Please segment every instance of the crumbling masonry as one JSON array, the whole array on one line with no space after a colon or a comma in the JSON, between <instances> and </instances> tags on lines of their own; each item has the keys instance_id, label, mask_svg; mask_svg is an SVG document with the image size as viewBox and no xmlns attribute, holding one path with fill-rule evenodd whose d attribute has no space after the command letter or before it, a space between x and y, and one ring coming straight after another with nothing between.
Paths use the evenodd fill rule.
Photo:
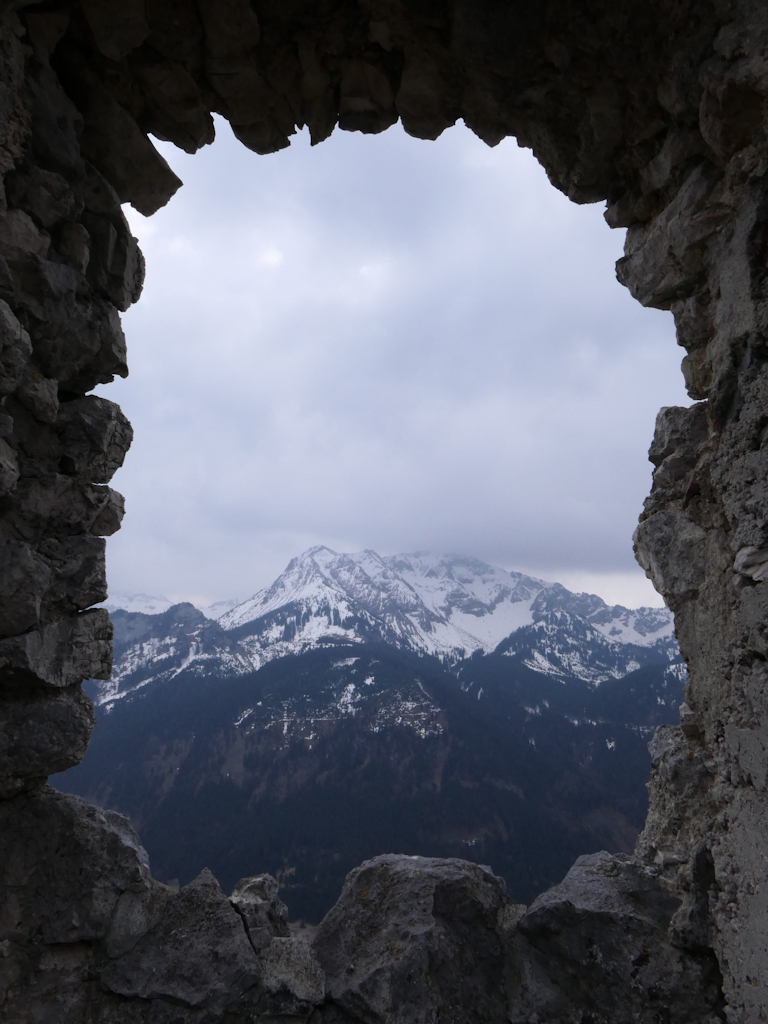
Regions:
<instances>
[{"instance_id":1,"label":"crumbling masonry","mask_svg":"<svg viewBox=\"0 0 768 1024\"><path fill-rule=\"evenodd\" d=\"M768 1021L768 8L756 0L247 0L0 0L0 851L0 1017L9 1024L288 1022L649 1022ZM498 878L465 862L381 857L355 870L312 947L289 936L274 884L266 875L244 880L228 898L209 873L177 892L152 879L138 840L124 819L48 789L45 779L82 759L95 718L79 682L110 674L110 626L106 612L89 609L105 597L104 539L120 526L123 499L107 486L131 442L131 429L117 406L88 392L128 370L119 316L140 294L145 268L120 204L152 214L181 184L153 147L148 133L192 152L213 140L212 111L228 119L239 141L261 155L284 148L298 125L320 143L335 128L379 133L399 120L411 135L432 140L460 118L490 146L511 135L533 150L555 185L578 203L606 200L608 224L629 229L617 276L642 304L673 311L692 406L661 410L651 450L655 481L634 540L638 559L673 610L690 677L680 728L663 728L652 743L651 811L634 858L589 856L527 910L510 903Z\"/></svg>"}]
</instances>

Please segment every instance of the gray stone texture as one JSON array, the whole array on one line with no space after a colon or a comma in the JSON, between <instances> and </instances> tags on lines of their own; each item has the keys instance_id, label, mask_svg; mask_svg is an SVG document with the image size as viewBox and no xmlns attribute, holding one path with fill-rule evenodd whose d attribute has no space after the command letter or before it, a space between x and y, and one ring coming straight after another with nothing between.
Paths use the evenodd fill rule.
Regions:
<instances>
[{"instance_id":1,"label":"gray stone texture","mask_svg":"<svg viewBox=\"0 0 768 1024\"><path fill-rule=\"evenodd\" d=\"M504 983L504 948L502 923L509 906L503 882L487 870L463 861L386 855L366 862L349 874L339 900L322 922L313 944L326 975L329 999L352 1017L371 1024L388 1021L418 1024L443 1018L458 1019L471 1007L473 1021L504 1022L507 1016Z\"/></svg>"},{"instance_id":2,"label":"gray stone texture","mask_svg":"<svg viewBox=\"0 0 768 1024\"><path fill-rule=\"evenodd\" d=\"M208 870L180 890L161 884L151 877L147 857L127 819L43 786L0 802L0 935L0 1013L5 1024L75 1024L83 1021L204 1022L226 1020L307 1019L324 997L324 976L308 943L289 938L275 880L265 876L243 880L229 901ZM236 894L249 890L264 892L265 917L275 925L265 927L259 952L252 947Z\"/></svg>"},{"instance_id":3,"label":"gray stone texture","mask_svg":"<svg viewBox=\"0 0 768 1024\"><path fill-rule=\"evenodd\" d=\"M518 1022L533 1020L567 1022L585 1019L596 1021L678 1022L715 1023L722 1011L721 976L717 960L707 942L687 941L671 927L682 902L661 885L654 873L624 857L600 853L579 858L562 883L538 897L522 917L508 951L511 999L510 1020Z\"/></svg>"},{"instance_id":4,"label":"gray stone texture","mask_svg":"<svg viewBox=\"0 0 768 1024\"><path fill-rule=\"evenodd\" d=\"M266 0L96 0L48 4L0 3L0 783L4 884L0 1007L9 1022L152 1022L307 1018L321 987L315 959L284 934L276 896L264 882L239 888L230 904L207 876L176 894L150 879L125 822L42 788L46 777L81 758L94 720L79 680L110 675L110 627L106 614L88 609L106 595L103 539L119 527L124 502L107 484L131 442L130 428L116 405L87 393L128 370L120 315L140 294L145 266L120 207L126 201L148 215L168 201L181 184L155 149L148 133L193 152L213 139L212 112L227 117L237 137L257 154L279 151L300 124L320 143L335 128L378 133L400 119L409 134L432 140L460 117L489 145L511 134L534 151L555 185L576 202L608 200L607 223L629 229L617 276L643 304L673 311L692 407L661 410L650 454L655 478L635 538L637 558L673 610L690 677L679 729L664 728L654 741L650 814L633 861L585 860L519 920L491 875L456 864L379 859L353 873L315 948L328 973L328 994L314 1013L329 1020L496 1020L508 1013L522 1021L710 1020L714 1012L737 1024L768 1020L768 767L768 505L768 346L768 123L768 14L756 0L555 1L548 4L342 0L298 7ZM390 879L374 907L359 879ZM367 914L392 941L365 930Z\"/></svg>"}]
</instances>

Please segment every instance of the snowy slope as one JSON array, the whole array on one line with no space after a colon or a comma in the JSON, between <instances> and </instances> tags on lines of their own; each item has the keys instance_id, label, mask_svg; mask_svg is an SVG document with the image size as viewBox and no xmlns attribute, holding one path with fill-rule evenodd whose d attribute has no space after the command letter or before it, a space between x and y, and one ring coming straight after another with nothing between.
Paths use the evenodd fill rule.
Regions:
<instances>
[{"instance_id":1,"label":"snowy slope","mask_svg":"<svg viewBox=\"0 0 768 1024\"><path fill-rule=\"evenodd\" d=\"M236 642L232 641L215 621L207 618L189 603L181 603L157 615L131 612L120 608L111 614L114 627L114 668L110 680L98 683L94 696L96 705L105 705L107 711L119 700L150 684L169 680L186 670L195 675L230 677L252 671L256 666Z\"/></svg>"},{"instance_id":2,"label":"snowy slope","mask_svg":"<svg viewBox=\"0 0 768 1024\"><path fill-rule=\"evenodd\" d=\"M667 609L628 610L620 606L610 608L596 595L572 594L561 586L489 565L475 559L421 553L383 558L371 550L355 554L338 554L325 547L314 547L292 561L272 585L218 618L222 628L232 633L258 663L339 640L378 640L403 648L454 660L469 656L476 651L490 652L518 630L540 624L534 639L558 626L552 615L564 613L590 626L591 641L607 652L629 647L676 649L671 615ZM531 666L545 663L531 656ZM591 678L592 670L584 667L584 675Z\"/></svg>"}]
</instances>

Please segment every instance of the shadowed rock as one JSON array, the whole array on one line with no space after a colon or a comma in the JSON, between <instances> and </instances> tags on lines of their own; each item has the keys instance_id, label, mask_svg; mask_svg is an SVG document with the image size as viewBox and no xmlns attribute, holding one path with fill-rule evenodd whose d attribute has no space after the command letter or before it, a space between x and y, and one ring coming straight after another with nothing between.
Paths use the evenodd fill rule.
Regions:
<instances>
[{"instance_id":1,"label":"shadowed rock","mask_svg":"<svg viewBox=\"0 0 768 1024\"><path fill-rule=\"evenodd\" d=\"M455 1016L471 1007L474 1021L500 1023L506 1020L506 1000L504 988L504 929L518 909L507 900L504 883L489 871L464 861L387 855L366 862L349 874L339 901L321 923L313 945L326 974L329 1000L352 1016L372 1024L387 1021L426 1022L448 1012Z\"/></svg>"},{"instance_id":2,"label":"shadowed rock","mask_svg":"<svg viewBox=\"0 0 768 1024\"><path fill-rule=\"evenodd\" d=\"M692 1024L717 1019L722 1006L721 974L711 949L694 950L673 944L668 935L669 925L681 902L661 885L656 877L627 858L601 853L579 858L562 883L539 896L523 916L510 946L509 965L512 977L511 1020L572 1021L575 1008L595 1022L634 1021L653 1024L661 1020L676 1024Z\"/></svg>"}]
</instances>

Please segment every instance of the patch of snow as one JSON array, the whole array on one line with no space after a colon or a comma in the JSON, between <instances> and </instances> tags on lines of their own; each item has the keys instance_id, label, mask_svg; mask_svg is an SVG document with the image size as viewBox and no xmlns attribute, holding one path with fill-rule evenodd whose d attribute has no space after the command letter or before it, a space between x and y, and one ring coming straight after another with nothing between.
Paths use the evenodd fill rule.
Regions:
<instances>
[{"instance_id":1,"label":"patch of snow","mask_svg":"<svg viewBox=\"0 0 768 1024\"><path fill-rule=\"evenodd\" d=\"M348 683L337 703L337 706L342 713L347 714L351 713L354 717L356 713L357 709L354 705L357 701L355 683Z\"/></svg>"}]
</instances>

